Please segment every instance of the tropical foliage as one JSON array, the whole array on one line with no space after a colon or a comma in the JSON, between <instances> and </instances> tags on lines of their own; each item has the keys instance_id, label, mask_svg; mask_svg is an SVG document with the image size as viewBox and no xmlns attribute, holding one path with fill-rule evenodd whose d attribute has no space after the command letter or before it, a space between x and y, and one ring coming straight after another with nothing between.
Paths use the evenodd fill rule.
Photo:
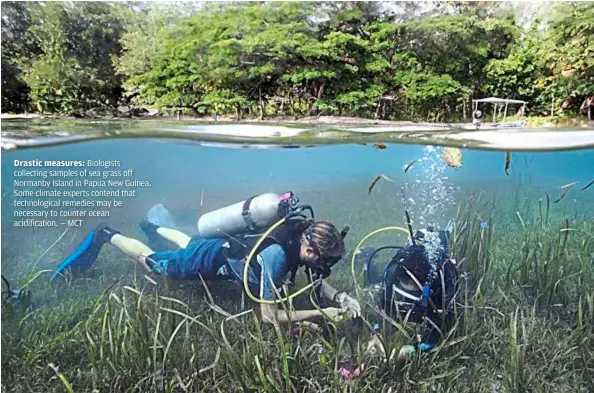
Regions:
<instances>
[{"instance_id":1,"label":"tropical foliage","mask_svg":"<svg viewBox=\"0 0 594 393\"><path fill-rule=\"evenodd\" d=\"M2 111L30 110L46 113L75 114L109 110L121 105L182 109L198 114L216 113L258 117L272 116L335 115L391 119L450 120L470 116L470 99L492 95L529 101L528 113L535 115L559 114L586 115L594 96L594 9L586 3L545 4L526 21L512 3L464 2L437 3L429 7L413 3L388 4L371 2L316 3L312 2L210 3L192 7L192 3L2 2Z\"/></svg>"}]
</instances>

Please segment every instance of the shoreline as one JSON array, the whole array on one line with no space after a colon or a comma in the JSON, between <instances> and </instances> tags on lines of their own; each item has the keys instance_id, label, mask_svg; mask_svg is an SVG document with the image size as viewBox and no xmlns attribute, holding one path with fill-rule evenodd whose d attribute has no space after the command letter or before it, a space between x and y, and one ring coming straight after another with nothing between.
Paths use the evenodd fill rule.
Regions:
<instances>
[{"instance_id":1,"label":"shoreline","mask_svg":"<svg viewBox=\"0 0 594 393\"><path fill-rule=\"evenodd\" d=\"M78 117L63 115L17 114L0 113L0 120L56 120L120 121L195 121L201 123L226 124L299 124L342 125L359 125L366 126L377 125L405 127L409 126L413 127L458 128L463 128L471 125L471 121L463 122L437 122L406 120L386 120L344 116L305 116L301 117L285 116L268 117L262 120L255 118L245 118L239 121L235 120L233 116L219 116L216 121L210 116L200 117L187 115L177 116L111 116L96 116ZM545 122L536 126L528 124L525 128L562 128L566 127L585 128L594 128L594 121L574 118L561 123Z\"/></svg>"},{"instance_id":2,"label":"shoreline","mask_svg":"<svg viewBox=\"0 0 594 393\"><path fill-rule=\"evenodd\" d=\"M260 120L256 117L250 118L244 118L238 121L232 116L218 116L216 120L209 116L200 117L188 115L183 115L179 116L173 115L116 116L93 116L77 117L65 115L42 115L34 113L28 114L11 114L1 113L0 119L5 120L31 120L35 119L44 120L97 120L122 121L137 120L180 121L193 121L209 123L231 123L235 124L250 123L259 123L263 124L270 123L301 124L340 124L357 125L361 124L370 125L418 125L429 124L433 125L442 124L446 125L451 124L467 124L465 123L437 123L406 120L399 120L397 121L344 116L304 116L300 117L290 116L280 116L270 117Z\"/></svg>"},{"instance_id":3,"label":"shoreline","mask_svg":"<svg viewBox=\"0 0 594 393\"><path fill-rule=\"evenodd\" d=\"M295 119L270 118L263 121L249 119L239 122L220 118L216 120L186 116L175 121L171 117L93 118L43 117L32 114L8 124L2 132L1 150L8 150L46 146L57 144L74 143L107 138L167 138L193 140L205 143L252 145L262 144L286 147L343 143L367 143L371 142L420 144L502 151L547 151L589 149L594 146L594 122L585 123L581 126L571 125L559 125L548 127L542 124L536 127L487 127L478 129L470 123L437 123L375 120L351 117L306 117ZM100 129L90 133L84 132L44 131L41 136L21 128L35 127L36 123L46 128L60 128L70 123L76 127L90 128L94 122L104 128L118 128L111 130ZM9 129L20 121L23 121L14 131ZM4 120L19 119L17 115L9 116ZM155 127L141 127L142 123L149 125L154 122ZM132 128L126 125L136 122Z\"/></svg>"}]
</instances>

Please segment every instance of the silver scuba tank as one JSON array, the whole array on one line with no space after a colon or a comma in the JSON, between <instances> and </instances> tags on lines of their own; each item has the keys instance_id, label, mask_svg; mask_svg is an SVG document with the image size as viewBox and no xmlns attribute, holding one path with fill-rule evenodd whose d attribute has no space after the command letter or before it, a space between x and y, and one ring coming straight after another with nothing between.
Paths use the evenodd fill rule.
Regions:
<instances>
[{"instance_id":1,"label":"silver scuba tank","mask_svg":"<svg viewBox=\"0 0 594 393\"><path fill-rule=\"evenodd\" d=\"M223 237L226 235L234 235L268 227L283 218L281 209L278 206L292 196L287 194L280 196L274 193L266 193L248 199L213 211L205 214L200 217L197 223L199 237Z\"/></svg>"}]
</instances>

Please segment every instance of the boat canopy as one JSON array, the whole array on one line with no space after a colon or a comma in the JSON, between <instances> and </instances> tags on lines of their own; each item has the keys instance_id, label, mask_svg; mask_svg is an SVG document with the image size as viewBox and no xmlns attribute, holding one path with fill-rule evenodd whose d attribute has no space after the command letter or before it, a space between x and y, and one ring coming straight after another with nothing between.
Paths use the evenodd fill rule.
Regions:
<instances>
[{"instance_id":1,"label":"boat canopy","mask_svg":"<svg viewBox=\"0 0 594 393\"><path fill-rule=\"evenodd\" d=\"M472 100L473 105L474 109L473 116L473 123L475 122L474 115L478 109L479 103L493 104L493 122L497 122L496 121L498 111L500 116L503 109L503 122L505 122L507 115L508 106L511 104L518 104L522 105L521 110L521 116L523 116L525 111L527 102L526 101L510 99L505 99L494 97L487 97L489 98L477 99Z\"/></svg>"},{"instance_id":2,"label":"boat canopy","mask_svg":"<svg viewBox=\"0 0 594 393\"><path fill-rule=\"evenodd\" d=\"M527 102L526 101L510 99L503 99L494 97L490 97L488 98L472 100L473 102L480 103L484 103L503 104L527 104Z\"/></svg>"}]
</instances>

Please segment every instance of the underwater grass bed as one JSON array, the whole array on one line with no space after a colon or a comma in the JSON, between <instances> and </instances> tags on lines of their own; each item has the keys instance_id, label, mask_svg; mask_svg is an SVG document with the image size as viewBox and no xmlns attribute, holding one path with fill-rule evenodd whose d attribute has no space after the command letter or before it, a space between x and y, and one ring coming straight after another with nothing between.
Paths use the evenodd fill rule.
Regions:
<instances>
[{"instance_id":1,"label":"underwater grass bed","mask_svg":"<svg viewBox=\"0 0 594 393\"><path fill-rule=\"evenodd\" d=\"M326 324L323 336L302 331L290 340L286 329L261 325L253 305L237 292L223 297L224 289L197 284L181 285L136 274L132 279L104 281L102 296L63 297L63 293L85 284L85 280L71 278L58 289L31 282L46 302L31 310L22 310L5 301L2 306L2 390L12 392L143 392L147 391L178 392L512 392L594 392L594 223L557 216L541 216L526 207L514 215L498 216L493 203L475 197L457 211L451 255L458 260L463 279L456 306L457 327L433 353L420 355L405 363L365 353L365 344L370 335L364 321ZM415 330L395 320L404 330L385 340L385 353L396 351ZM353 280L344 268L329 280L342 289L353 289ZM342 366L353 367L362 363L366 366L361 376L347 380L337 373ZM305 297L295 302L316 300Z\"/></svg>"}]
</instances>

